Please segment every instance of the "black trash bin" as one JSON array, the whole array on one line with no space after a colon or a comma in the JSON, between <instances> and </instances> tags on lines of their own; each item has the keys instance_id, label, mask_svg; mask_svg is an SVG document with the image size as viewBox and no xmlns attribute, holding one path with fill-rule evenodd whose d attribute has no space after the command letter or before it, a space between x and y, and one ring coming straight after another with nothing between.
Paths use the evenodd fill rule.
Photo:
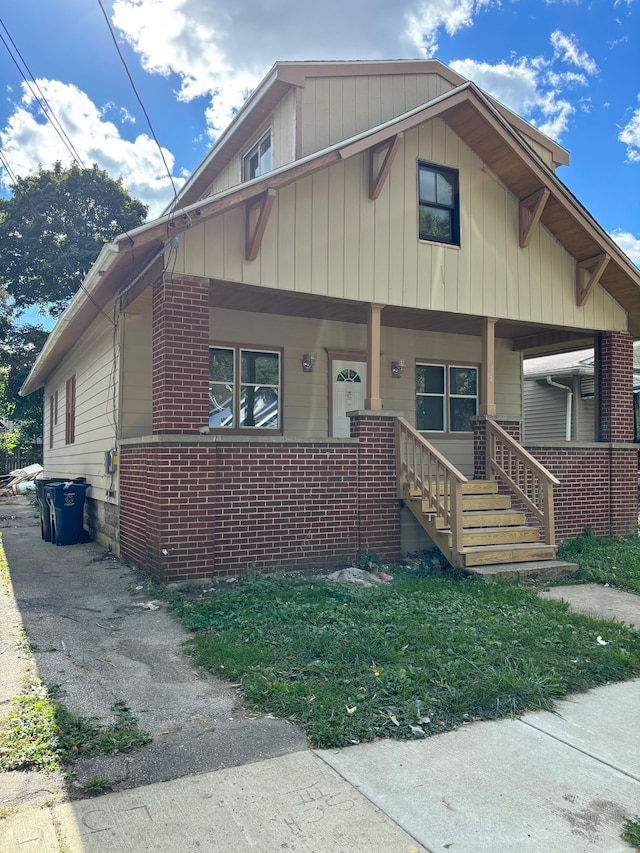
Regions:
<instances>
[{"instance_id":1,"label":"black trash bin","mask_svg":"<svg viewBox=\"0 0 640 853\"><path fill-rule=\"evenodd\" d=\"M71 545L81 541L84 529L83 521L86 490L91 486L85 482L67 481L47 483L43 488L45 499L50 510L51 542L56 545Z\"/></svg>"},{"instance_id":2,"label":"black trash bin","mask_svg":"<svg viewBox=\"0 0 640 853\"><path fill-rule=\"evenodd\" d=\"M63 482L58 478L36 478L35 483L35 491L40 513L41 529L41 534L43 541L51 542L51 510L44 494L44 486L50 484Z\"/></svg>"}]
</instances>

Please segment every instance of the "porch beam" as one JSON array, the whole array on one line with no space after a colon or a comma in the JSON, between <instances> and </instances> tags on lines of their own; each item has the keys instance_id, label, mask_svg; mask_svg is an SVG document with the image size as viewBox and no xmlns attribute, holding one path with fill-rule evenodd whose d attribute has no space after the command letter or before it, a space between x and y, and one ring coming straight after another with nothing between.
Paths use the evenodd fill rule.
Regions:
<instances>
[{"instance_id":1,"label":"porch beam","mask_svg":"<svg viewBox=\"0 0 640 853\"><path fill-rule=\"evenodd\" d=\"M392 165L401 142L403 138L403 133L398 133L390 139L371 148L369 152L369 197L372 201L378 198L390 171Z\"/></svg>"},{"instance_id":2,"label":"porch beam","mask_svg":"<svg viewBox=\"0 0 640 853\"><path fill-rule=\"evenodd\" d=\"M514 338L512 342L512 351L519 352L545 348L562 344L571 344L576 348L581 345L588 346L593 346L593 336L583 333L559 331L526 335L518 338Z\"/></svg>"},{"instance_id":3,"label":"porch beam","mask_svg":"<svg viewBox=\"0 0 640 853\"><path fill-rule=\"evenodd\" d=\"M542 215L545 205L550 195L550 191L547 187L543 187L520 201L519 208L519 223L520 247L525 248L529 245L530 241Z\"/></svg>"},{"instance_id":4,"label":"porch beam","mask_svg":"<svg viewBox=\"0 0 640 853\"><path fill-rule=\"evenodd\" d=\"M481 387L479 415L495 416L497 412L495 400L495 327L497 320L493 318L482 318L482 354L481 377Z\"/></svg>"},{"instance_id":5,"label":"porch beam","mask_svg":"<svg viewBox=\"0 0 640 853\"><path fill-rule=\"evenodd\" d=\"M367 318L367 396L365 400L365 409L372 411L382 410L382 401L380 393L381 347L381 313L385 305L371 302L368 307Z\"/></svg>"},{"instance_id":6,"label":"porch beam","mask_svg":"<svg viewBox=\"0 0 640 853\"><path fill-rule=\"evenodd\" d=\"M607 252L601 254L577 263L576 268L576 303L578 307L584 306L596 285L599 281L610 260L610 256Z\"/></svg>"},{"instance_id":7,"label":"porch beam","mask_svg":"<svg viewBox=\"0 0 640 853\"><path fill-rule=\"evenodd\" d=\"M261 243L277 193L275 189L269 188L257 201L247 202L245 212L246 235L245 248L245 259L251 261L256 259Z\"/></svg>"}]
</instances>

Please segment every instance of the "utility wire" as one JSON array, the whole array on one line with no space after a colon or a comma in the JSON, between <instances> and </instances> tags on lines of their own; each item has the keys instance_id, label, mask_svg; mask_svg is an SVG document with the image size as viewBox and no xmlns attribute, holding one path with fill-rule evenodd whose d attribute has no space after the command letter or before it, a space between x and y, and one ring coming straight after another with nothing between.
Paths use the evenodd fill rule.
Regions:
<instances>
[{"instance_id":1,"label":"utility wire","mask_svg":"<svg viewBox=\"0 0 640 853\"><path fill-rule=\"evenodd\" d=\"M173 191L174 198L172 204L172 209L177 204L178 196L176 187L161 146L152 124L150 117L140 96L117 40L110 20L105 10L102 0L97 0L110 34L114 45L134 93L147 122L149 129L158 149L167 174L169 178Z\"/></svg>"},{"instance_id":2,"label":"utility wire","mask_svg":"<svg viewBox=\"0 0 640 853\"><path fill-rule=\"evenodd\" d=\"M84 162L43 93L29 67L10 34L3 20L0 17L0 23L21 63L29 76L25 74L4 37L0 32L0 38L16 67L45 116L75 161L85 168Z\"/></svg>"}]
</instances>

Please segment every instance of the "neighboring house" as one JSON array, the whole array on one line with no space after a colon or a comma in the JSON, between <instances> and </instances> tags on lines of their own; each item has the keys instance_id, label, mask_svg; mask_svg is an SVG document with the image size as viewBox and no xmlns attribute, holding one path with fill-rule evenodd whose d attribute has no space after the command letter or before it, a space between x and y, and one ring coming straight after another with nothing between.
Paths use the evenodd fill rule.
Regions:
<instances>
[{"instance_id":1,"label":"neighboring house","mask_svg":"<svg viewBox=\"0 0 640 853\"><path fill-rule=\"evenodd\" d=\"M119 237L105 248L48 340L21 392L45 388L44 460L46 476L88 477L88 522L95 537L161 581L288 567L343 565L371 552L388 561L433 539L456 566L551 558L557 542L589 526L598 534L629 533L636 528L636 463L631 402L632 338L640 333L640 273L554 174L569 159L566 150L441 63L432 61L277 63L248 100L162 217ZM536 450L537 463L521 446L523 357L595 345L599 443Z\"/></svg>"},{"instance_id":2,"label":"neighboring house","mask_svg":"<svg viewBox=\"0 0 640 853\"><path fill-rule=\"evenodd\" d=\"M523 440L527 444L552 441L596 441L597 418L596 414L593 348L526 359L523 364L523 402L524 424ZM633 362L634 441L640 441L640 343L634 343Z\"/></svg>"}]
</instances>

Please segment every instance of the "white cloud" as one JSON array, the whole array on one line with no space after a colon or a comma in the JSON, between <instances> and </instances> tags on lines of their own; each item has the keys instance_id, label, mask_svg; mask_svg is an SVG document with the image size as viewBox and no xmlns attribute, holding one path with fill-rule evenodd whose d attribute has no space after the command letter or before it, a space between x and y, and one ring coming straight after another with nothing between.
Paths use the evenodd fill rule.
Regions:
<instances>
[{"instance_id":1,"label":"white cloud","mask_svg":"<svg viewBox=\"0 0 640 853\"><path fill-rule=\"evenodd\" d=\"M638 266L640 266L640 236L636 236L628 232L617 230L610 234L610 236L630 259Z\"/></svg>"},{"instance_id":2,"label":"white cloud","mask_svg":"<svg viewBox=\"0 0 640 853\"><path fill-rule=\"evenodd\" d=\"M581 51L576 44L574 35L568 36L557 30L551 34L551 42L554 48L555 56L582 69L587 73L591 75L597 73L598 69L597 65L594 60L590 58L586 51Z\"/></svg>"},{"instance_id":3,"label":"white cloud","mask_svg":"<svg viewBox=\"0 0 640 853\"><path fill-rule=\"evenodd\" d=\"M640 162L640 108L636 109L627 125L621 130L618 136L619 141L623 142L627 147L627 159L631 162Z\"/></svg>"},{"instance_id":4,"label":"white cloud","mask_svg":"<svg viewBox=\"0 0 640 853\"><path fill-rule=\"evenodd\" d=\"M385 58L433 55L437 47L437 36L442 30L452 35L461 28L471 26L476 15L496 0L397 0L396 4L385 0L326 0L322 3L280 0L259 4L252 0L127 0L114 0L113 23L140 56L146 71L170 77L175 74L179 99L187 101L203 96L210 99L206 114L211 135L226 125L242 102L276 60Z\"/></svg>"},{"instance_id":5,"label":"white cloud","mask_svg":"<svg viewBox=\"0 0 640 853\"><path fill-rule=\"evenodd\" d=\"M550 137L559 140L567 128L569 119L575 108L567 99L561 96L557 87L548 84L558 82L557 77L550 79L543 61L520 58L512 64L504 63L493 65L469 59L455 61L450 63L452 68L462 75L472 80L503 104L530 121Z\"/></svg>"},{"instance_id":6,"label":"white cloud","mask_svg":"<svg viewBox=\"0 0 640 853\"><path fill-rule=\"evenodd\" d=\"M44 79L36 81L43 95L68 136L83 163L88 166L95 163L116 179L122 178L124 187L134 196L150 206L150 218L159 214L174 194L155 141L149 136L141 133L132 142L123 138L115 124L105 119L104 114L114 106L109 104L105 110L98 109L85 93L75 86ZM0 145L13 173L20 176L32 173L41 165L49 169L57 159L67 166L74 159L41 111L31 91L23 84L21 97L0 136ZM169 169L173 168L174 158L168 150L162 149ZM184 178L173 178L177 189L184 182ZM128 115L119 112L124 121Z\"/></svg>"}]
</instances>

